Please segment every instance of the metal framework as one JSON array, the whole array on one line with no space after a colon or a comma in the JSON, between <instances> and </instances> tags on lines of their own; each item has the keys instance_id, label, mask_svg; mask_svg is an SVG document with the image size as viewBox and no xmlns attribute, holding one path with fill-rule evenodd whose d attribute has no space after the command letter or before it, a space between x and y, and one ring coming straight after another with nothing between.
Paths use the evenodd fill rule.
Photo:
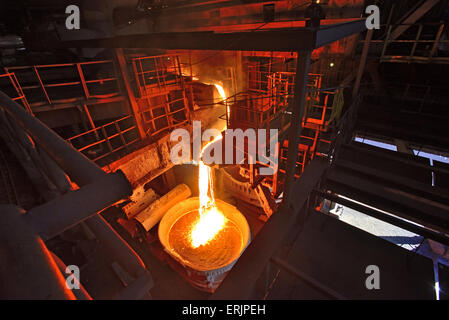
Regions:
<instances>
[{"instance_id":1,"label":"metal framework","mask_svg":"<svg viewBox=\"0 0 449 320\"><path fill-rule=\"evenodd\" d=\"M247 92L241 93L228 98L226 102L229 110L226 114L228 128L279 128L281 137L289 126L287 113L293 98L295 78L295 73L288 71L277 71L279 67L285 65L284 61L277 61L277 59L270 58L268 62L256 61L250 61L247 65L249 88ZM329 125L333 112L333 102L337 89L327 90L321 87L322 81L322 75L309 73L307 83L307 92L305 104L305 112L302 121L303 132L298 145L298 155L296 163L295 179L299 178L307 164L317 155L327 154L330 144L329 133ZM272 190L272 196L276 197L282 190L283 182L286 172L288 141L284 140L278 144L279 154L279 168L275 178L267 177L261 182ZM248 176L256 176L257 166L248 166ZM281 174L281 180L276 176ZM257 165L263 166L262 162Z\"/></svg>"},{"instance_id":2,"label":"metal framework","mask_svg":"<svg viewBox=\"0 0 449 320\"><path fill-rule=\"evenodd\" d=\"M118 152L124 150L129 152L132 145L136 144L140 140L138 135L137 126L132 115L129 115L113 121L69 138L67 140L73 147L93 161L98 163L102 163L101 160L114 154L118 156L121 154Z\"/></svg>"},{"instance_id":3,"label":"metal framework","mask_svg":"<svg viewBox=\"0 0 449 320\"><path fill-rule=\"evenodd\" d=\"M338 24L324 25L317 28L287 28L278 30L248 31L227 33L205 32L182 32L156 33L129 35L102 39L65 41L60 43L36 43L34 47L47 50L54 47L75 48L81 47L98 48L144 48L167 49L216 50L262 51L294 52L318 48L366 29L364 18Z\"/></svg>"},{"instance_id":4,"label":"metal framework","mask_svg":"<svg viewBox=\"0 0 449 320\"><path fill-rule=\"evenodd\" d=\"M138 89L139 95L137 99L138 108L137 112L140 116L145 133L149 136L155 136L162 132L185 125L189 121L190 117L183 76L181 70L181 64L177 55L159 55L157 56L148 56L131 58L135 81Z\"/></svg>"},{"instance_id":5,"label":"metal framework","mask_svg":"<svg viewBox=\"0 0 449 320\"><path fill-rule=\"evenodd\" d=\"M56 163L80 186L79 190L67 193L31 210L25 215L22 209L11 205L3 206L2 221L1 225L3 237L10 240L1 242L2 250L7 251L6 260L1 265L2 288L8 291L8 298L59 299L75 299L74 295L65 285L65 281L54 259L43 242L84 220L111 254L135 279L133 284L123 290L124 297L137 297L151 288L152 280L141 259L98 213L100 211L132 193L131 186L122 172L108 174L73 148L66 142L5 94L0 91L0 107L11 116ZM24 270L33 270L39 273L39 277L31 279Z\"/></svg>"},{"instance_id":6,"label":"metal framework","mask_svg":"<svg viewBox=\"0 0 449 320\"><path fill-rule=\"evenodd\" d=\"M313 28L307 28L246 32L225 33L203 32L177 33L159 33L121 36L107 39L83 40L59 43L58 46L69 47L138 48L219 50L264 51L293 51L298 53L297 67L295 77L294 93L291 105L291 123L288 133L289 138L287 160L286 176L284 184L284 201L279 213L273 216L257 237L248 247L212 298L217 299L231 299L248 298L256 282L265 267L285 237L285 233L294 223L299 218L305 219L305 215L302 211L312 190L319 181L328 165L325 160L316 158L301 177L301 183L294 183L294 173L296 169L297 152L301 134L302 124L305 112L305 103L311 52L314 49L359 32L365 29L365 21L361 19L350 22ZM44 44L50 47L55 46L50 44ZM296 196L290 197L293 192Z\"/></svg>"},{"instance_id":7,"label":"metal framework","mask_svg":"<svg viewBox=\"0 0 449 320\"><path fill-rule=\"evenodd\" d=\"M107 60L47 65L8 67L4 69L9 73L0 75L0 79L5 79L9 82L2 87L14 101L20 100L26 109L32 114L41 111L43 107L48 106L46 110L51 110L68 105L79 109L85 120L84 131L67 138L71 144L90 159L103 165L133 150L137 142L148 137L153 137L170 129L185 125L191 119L178 55L160 55L156 56L130 57L133 74L126 69L123 78L125 85L130 85L128 92L133 113L120 117L100 126L96 125L89 108L93 105L117 101L124 101L116 60ZM134 97L128 77L133 77L139 97ZM27 96L34 100L28 103Z\"/></svg>"},{"instance_id":8,"label":"metal framework","mask_svg":"<svg viewBox=\"0 0 449 320\"><path fill-rule=\"evenodd\" d=\"M369 41L374 45L382 45L381 49L380 62L410 63L424 63L449 64L449 57L445 55L439 56L439 47L449 47L449 39L444 34L447 30L447 26L443 23L416 23L414 24L404 24L384 26L381 29L386 35L384 39L378 39ZM394 35L394 30L406 26L408 34L400 37Z\"/></svg>"},{"instance_id":9,"label":"metal framework","mask_svg":"<svg viewBox=\"0 0 449 320\"><path fill-rule=\"evenodd\" d=\"M35 106L45 103L49 105L53 105L64 102L70 99L78 98L87 101L94 98L109 98L121 94L118 79L113 60L104 60L102 61L93 61L77 63L72 63L45 65L25 66L5 67L5 72L13 72L22 84L19 89L34 97L39 97L37 101L33 101L30 105ZM61 90L55 88L65 88Z\"/></svg>"},{"instance_id":10,"label":"metal framework","mask_svg":"<svg viewBox=\"0 0 449 320\"><path fill-rule=\"evenodd\" d=\"M5 79L10 82L9 83L10 90L8 90L7 85L5 89L8 93L10 97L13 101L17 101L20 100L22 104L28 112L32 113L31 108L25 95L19 83L18 83L16 75L13 73L7 73L3 74L0 74L0 79ZM13 92L15 92L16 96Z\"/></svg>"}]
</instances>

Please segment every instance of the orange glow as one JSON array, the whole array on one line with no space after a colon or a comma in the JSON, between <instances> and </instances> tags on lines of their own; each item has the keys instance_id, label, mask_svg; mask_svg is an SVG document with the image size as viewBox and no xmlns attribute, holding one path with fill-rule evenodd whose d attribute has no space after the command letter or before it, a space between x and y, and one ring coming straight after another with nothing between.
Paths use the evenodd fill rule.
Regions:
<instances>
[{"instance_id":1,"label":"orange glow","mask_svg":"<svg viewBox=\"0 0 449 320\"><path fill-rule=\"evenodd\" d=\"M229 119L230 115L230 112L228 104L226 99L227 99L224 89L222 86L216 83L217 84L214 84L226 106L226 111L228 119Z\"/></svg>"},{"instance_id":2,"label":"orange glow","mask_svg":"<svg viewBox=\"0 0 449 320\"><path fill-rule=\"evenodd\" d=\"M212 169L201 161L199 163L199 176L198 180L199 192L199 219L193 227L191 233L191 244L193 249L206 244L216 236L223 228L226 222L226 219L222 213L216 207L213 189ZM206 145L203 150L208 146Z\"/></svg>"}]
</instances>

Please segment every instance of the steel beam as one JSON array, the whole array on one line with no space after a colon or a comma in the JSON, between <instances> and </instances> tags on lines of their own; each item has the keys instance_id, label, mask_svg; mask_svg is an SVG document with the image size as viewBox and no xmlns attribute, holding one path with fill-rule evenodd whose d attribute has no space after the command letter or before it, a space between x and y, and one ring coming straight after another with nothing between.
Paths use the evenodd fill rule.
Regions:
<instances>
[{"instance_id":1,"label":"steel beam","mask_svg":"<svg viewBox=\"0 0 449 320\"><path fill-rule=\"evenodd\" d=\"M291 123L289 128L288 139L288 148L286 170L286 174L284 184L283 203L288 207L291 191L291 187L293 183L296 169L296 165L298 153L298 146L300 139L300 135L302 127L302 121L304 114L304 106L307 87L308 71L309 71L311 51L302 51L298 53L296 74L295 77L295 84Z\"/></svg>"},{"instance_id":2,"label":"steel beam","mask_svg":"<svg viewBox=\"0 0 449 320\"><path fill-rule=\"evenodd\" d=\"M50 253L41 238L35 233L33 229L25 220L26 215L24 210L12 205L2 205L0 209L0 250L2 258L0 265L0 299L36 299L40 300L47 299L75 299L74 294L65 285L65 281Z\"/></svg>"},{"instance_id":3,"label":"steel beam","mask_svg":"<svg viewBox=\"0 0 449 320\"><path fill-rule=\"evenodd\" d=\"M325 25L318 28L296 28L273 30L236 32L228 33L202 32L179 32L139 34L119 36L109 38L65 41L60 43L34 44L37 49L47 50L54 47L77 48L147 48L180 50L178 49L197 50L227 50L250 51L268 51L287 52L305 50L312 50L346 37L366 30L364 18L352 21L331 25Z\"/></svg>"},{"instance_id":4,"label":"steel beam","mask_svg":"<svg viewBox=\"0 0 449 320\"><path fill-rule=\"evenodd\" d=\"M336 24L320 26L316 31L315 36L315 41L313 49L321 47L327 45L336 41L361 32L366 30L366 26L365 19L360 19L354 21Z\"/></svg>"},{"instance_id":5,"label":"steel beam","mask_svg":"<svg viewBox=\"0 0 449 320\"><path fill-rule=\"evenodd\" d=\"M380 220L386 222L404 229L417 234L424 236L426 238L434 240L449 246L449 238L442 233L437 232L430 229L425 228L417 224L410 222L406 220L373 208L365 205L336 196L335 195L318 190L314 190L314 193L323 198L331 201L345 206L349 208L367 215Z\"/></svg>"},{"instance_id":6,"label":"steel beam","mask_svg":"<svg viewBox=\"0 0 449 320\"><path fill-rule=\"evenodd\" d=\"M373 29L369 29L367 32L361 57L359 66L353 91L352 95L353 99L358 95L359 90L361 81L365 68L369 50L369 48L373 33Z\"/></svg>"},{"instance_id":7,"label":"steel beam","mask_svg":"<svg viewBox=\"0 0 449 320\"><path fill-rule=\"evenodd\" d=\"M436 5L441 0L427 0L418 8L407 17L401 25L400 25L392 32L390 37L386 39L386 41L390 41L395 40L422 17Z\"/></svg>"},{"instance_id":8,"label":"steel beam","mask_svg":"<svg viewBox=\"0 0 449 320\"><path fill-rule=\"evenodd\" d=\"M61 233L65 230L94 215L120 200L127 194L129 195L130 185L125 176L122 172L117 172L108 175L90 184L86 185L79 189L68 193L53 200L39 206L35 207L29 211L26 217L34 227L36 232L40 234L44 241L49 239Z\"/></svg>"}]
</instances>

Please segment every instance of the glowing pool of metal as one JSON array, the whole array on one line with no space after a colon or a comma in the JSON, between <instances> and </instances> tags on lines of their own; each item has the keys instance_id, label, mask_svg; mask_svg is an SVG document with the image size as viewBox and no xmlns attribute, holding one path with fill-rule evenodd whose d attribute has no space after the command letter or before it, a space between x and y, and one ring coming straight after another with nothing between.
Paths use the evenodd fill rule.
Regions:
<instances>
[{"instance_id":1,"label":"glowing pool of metal","mask_svg":"<svg viewBox=\"0 0 449 320\"><path fill-rule=\"evenodd\" d=\"M215 237L205 244L195 248L191 242L191 231L199 217L199 200L196 196L185 200L172 207L164 216L160 223L158 232L160 241L168 253L179 262L183 265L198 271L215 271L215 273L223 273L229 270L240 256L250 241L250 230L247 221L237 208L223 201L216 199L216 203L217 209L226 217L226 223L223 229L218 232Z\"/></svg>"}]
</instances>

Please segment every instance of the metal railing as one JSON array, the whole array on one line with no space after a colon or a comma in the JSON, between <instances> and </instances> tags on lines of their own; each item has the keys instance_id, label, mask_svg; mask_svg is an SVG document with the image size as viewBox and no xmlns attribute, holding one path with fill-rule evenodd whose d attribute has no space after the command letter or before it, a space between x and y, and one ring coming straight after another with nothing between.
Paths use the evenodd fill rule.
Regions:
<instances>
[{"instance_id":1,"label":"metal railing","mask_svg":"<svg viewBox=\"0 0 449 320\"><path fill-rule=\"evenodd\" d=\"M142 117L144 122L149 125L146 133L151 136L153 136L165 130L172 129L186 124L189 120L188 116L187 116L185 107L186 105L185 96L174 100L159 104L155 106L151 106L141 111Z\"/></svg>"},{"instance_id":2,"label":"metal railing","mask_svg":"<svg viewBox=\"0 0 449 320\"><path fill-rule=\"evenodd\" d=\"M97 162L119 152L124 149L126 150L138 141L140 140L134 118L133 116L129 115L119 119L66 139L73 147L93 161Z\"/></svg>"},{"instance_id":3,"label":"metal railing","mask_svg":"<svg viewBox=\"0 0 449 320\"><path fill-rule=\"evenodd\" d=\"M16 75L13 73L7 73L5 74L0 74L0 80L1 78L8 79L9 81L10 86L9 88L5 87L5 89L4 89L10 98L14 101L21 101L22 105L24 106L26 110L32 114L32 111L27 99L22 90L19 83L18 83ZM15 95L14 93L15 90Z\"/></svg>"},{"instance_id":4,"label":"metal railing","mask_svg":"<svg viewBox=\"0 0 449 320\"><path fill-rule=\"evenodd\" d=\"M14 72L19 80L16 84L22 83L19 86L21 91L32 92L32 97L38 97L37 101L31 102L36 104L43 103L52 105L56 103L60 103L72 100L76 98L87 100L94 98L106 98L120 94L120 87L113 60L104 60L100 61L94 61L75 63L54 64L48 65L23 66L5 67L6 72ZM59 88L65 88L61 91ZM31 94L26 95L31 96Z\"/></svg>"},{"instance_id":5,"label":"metal railing","mask_svg":"<svg viewBox=\"0 0 449 320\"><path fill-rule=\"evenodd\" d=\"M332 108L333 99L336 93L336 90L318 90L311 94L307 96L306 109L304 120L305 125L308 123L317 125L326 126L329 120L333 107Z\"/></svg>"},{"instance_id":6,"label":"metal railing","mask_svg":"<svg viewBox=\"0 0 449 320\"><path fill-rule=\"evenodd\" d=\"M226 114L227 127L232 128L244 127L259 128L263 128L267 126L273 118L276 112L280 112L272 102L273 97L267 95L257 94L250 92L241 92L226 99L225 104L229 110Z\"/></svg>"},{"instance_id":7,"label":"metal railing","mask_svg":"<svg viewBox=\"0 0 449 320\"><path fill-rule=\"evenodd\" d=\"M168 86L183 86L183 79L178 55L159 55L157 56L148 56L132 58L132 65L137 86L140 97L148 97L161 94L168 91Z\"/></svg>"}]
</instances>

